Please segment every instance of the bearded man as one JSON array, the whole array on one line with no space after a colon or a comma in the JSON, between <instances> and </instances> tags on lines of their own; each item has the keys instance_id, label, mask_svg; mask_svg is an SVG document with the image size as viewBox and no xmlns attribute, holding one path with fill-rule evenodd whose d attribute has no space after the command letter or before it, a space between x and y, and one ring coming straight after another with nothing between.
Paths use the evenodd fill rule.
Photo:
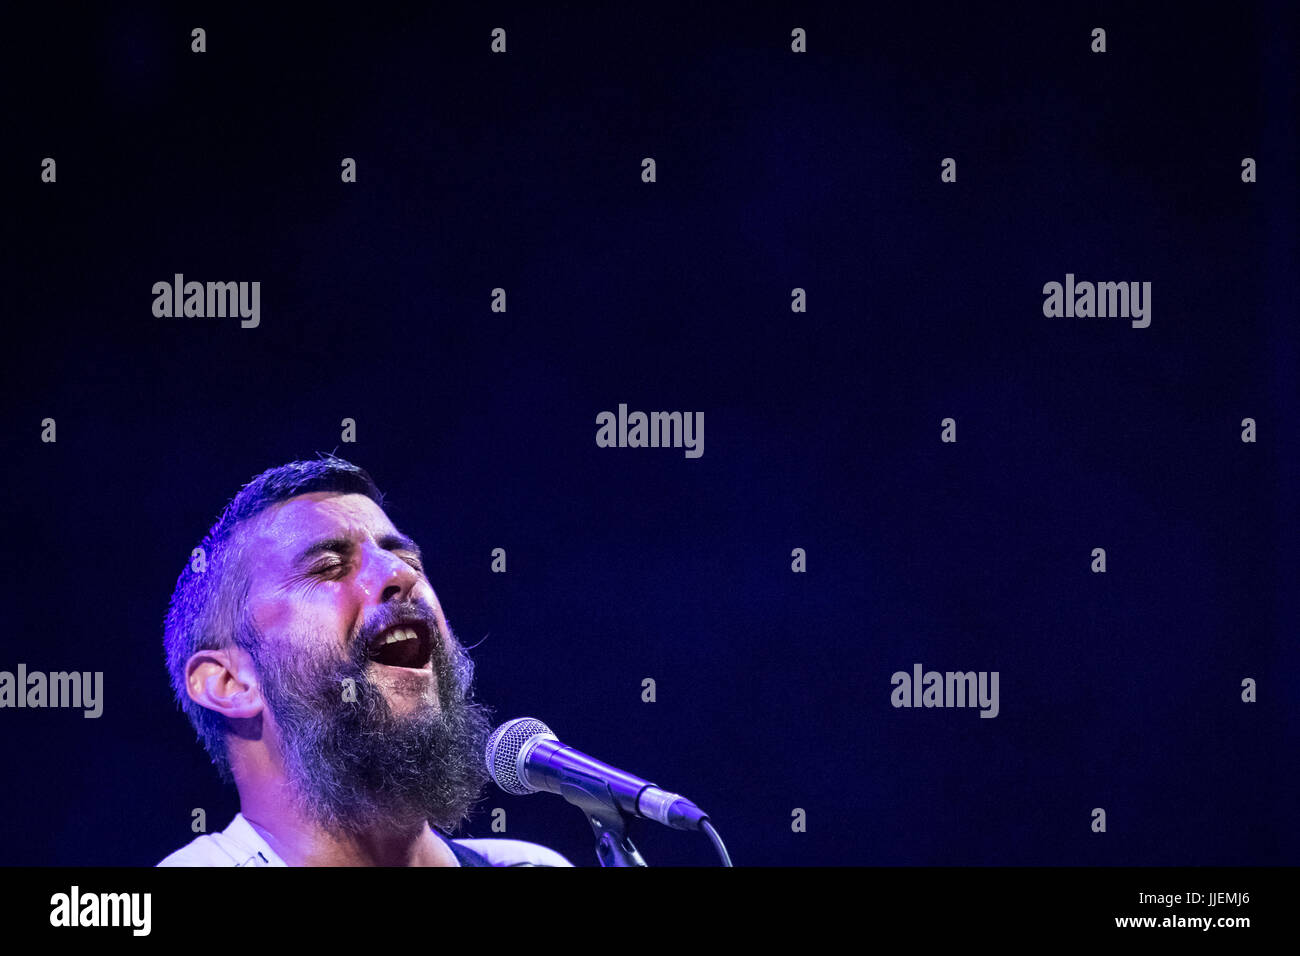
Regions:
<instances>
[{"instance_id":1,"label":"bearded man","mask_svg":"<svg viewBox=\"0 0 1300 956\"><path fill-rule=\"evenodd\" d=\"M488 710L472 697L473 663L452 632L425 572L419 546L392 524L382 507L382 496L367 472L342 459L328 456L269 469L249 482L227 506L178 580L165 621L164 646L174 692L222 777L237 787L241 810L224 832L200 836L162 861L159 866L409 866L528 865L571 866L562 855L536 844L518 840L450 838L488 783L483 751L491 731Z\"/></svg>"}]
</instances>

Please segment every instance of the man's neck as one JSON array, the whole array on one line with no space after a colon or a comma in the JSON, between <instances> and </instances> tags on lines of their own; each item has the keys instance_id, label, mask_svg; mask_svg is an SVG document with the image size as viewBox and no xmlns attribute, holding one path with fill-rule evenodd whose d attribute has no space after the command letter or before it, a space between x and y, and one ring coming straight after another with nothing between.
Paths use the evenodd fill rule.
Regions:
<instances>
[{"instance_id":1,"label":"man's neck","mask_svg":"<svg viewBox=\"0 0 1300 956\"><path fill-rule=\"evenodd\" d=\"M360 833L340 834L328 832L290 812L264 807L249 807L246 802L241 809L243 816L287 866L460 866L458 860L445 841L434 833L425 821L413 824L383 828L377 827Z\"/></svg>"}]
</instances>

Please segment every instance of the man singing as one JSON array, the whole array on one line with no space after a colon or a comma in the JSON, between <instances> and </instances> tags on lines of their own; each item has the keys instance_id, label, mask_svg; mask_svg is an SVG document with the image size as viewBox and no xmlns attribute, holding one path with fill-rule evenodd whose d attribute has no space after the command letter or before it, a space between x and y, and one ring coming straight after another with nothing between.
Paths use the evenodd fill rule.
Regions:
<instances>
[{"instance_id":1,"label":"man singing","mask_svg":"<svg viewBox=\"0 0 1300 956\"><path fill-rule=\"evenodd\" d=\"M452 632L424 571L418 545L395 528L382 508L382 496L364 469L331 456L270 469L248 483L226 508L177 582L165 621L164 644L174 692L224 780L236 784L242 809L224 832L200 836L162 861L159 866L345 866L572 865L554 850L516 839L449 840L487 783L483 749L491 730L487 709L472 699L473 663Z\"/></svg>"}]
</instances>

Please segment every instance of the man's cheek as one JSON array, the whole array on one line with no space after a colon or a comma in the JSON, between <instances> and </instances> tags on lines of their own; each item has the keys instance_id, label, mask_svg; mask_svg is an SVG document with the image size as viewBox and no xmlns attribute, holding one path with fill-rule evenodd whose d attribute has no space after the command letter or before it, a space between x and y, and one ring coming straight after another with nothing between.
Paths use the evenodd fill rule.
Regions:
<instances>
[{"instance_id":1,"label":"man's cheek","mask_svg":"<svg viewBox=\"0 0 1300 956\"><path fill-rule=\"evenodd\" d=\"M441 618L442 610L436 593L427 579L421 578L413 587L411 593L411 600L418 604L422 604L432 609Z\"/></svg>"},{"instance_id":2,"label":"man's cheek","mask_svg":"<svg viewBox=\"0 0 1300 956\"><path fill-rule=\"evenodd\" d=\"M286 630L294 617L299 602L283 595L268 595L263 597L255 598L252 602L252 615L254 623L263 634L277 633Z\"/></svg>"},{"instance_id":3,"label":"man's cheek","mask_svg":"<svg viewBox=\"0 0 1300 956\"><path fill-rule=\"evenodd\" d=\"M277 596L263 602L255 612L254 619L263 634L281 634L287 646L321 651L343 643L356 627L358 622L348 617L346 608L341 605L335 582L330 582L336 593L314 593L310 595Z\"/></svg>"}]
</instances>

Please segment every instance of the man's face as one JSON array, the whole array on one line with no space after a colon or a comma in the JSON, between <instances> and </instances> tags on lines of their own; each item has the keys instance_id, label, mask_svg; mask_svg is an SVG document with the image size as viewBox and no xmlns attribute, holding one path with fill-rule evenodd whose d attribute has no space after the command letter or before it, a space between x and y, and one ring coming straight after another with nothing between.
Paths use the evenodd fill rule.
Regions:
<instances>
[{"instance_id":1,"label":"man's face","mask_svg":"<svg viewBox=\"0 0 1300 956\"><path fill-rule=\"evenodd\" d=\"M438 688L433 666L437 645L448 641L450 633L437 597L424 574L418 545L397 530L377 503L362 495L321 492L302 495L266 509L245 539L246 568L250 582L249 605L257 631L274 646L315 659L351 660L364 653L369 676L382 688L395 714L403 714L438 705Z\"/></svg>"},{"instance_id":2,"label":"man's face","mask_svg":"<svg viewBox=\"0 0 1300 956\"><path fill-rule=\"evenodd\" d=\"M362 495L321 492L301 495L267 509L250 522L241 543L250 588L246 609L252 629L250 650L269 712L270 732L301 810L328 829L358 831L387 821L395 824L426 820L445 828L455 827L487 783L482 751L490 728L486 709L470 700L473 665L453 635L422 568L419 548L394 527L377 503Z\"/></svg>"}]
</instances>

